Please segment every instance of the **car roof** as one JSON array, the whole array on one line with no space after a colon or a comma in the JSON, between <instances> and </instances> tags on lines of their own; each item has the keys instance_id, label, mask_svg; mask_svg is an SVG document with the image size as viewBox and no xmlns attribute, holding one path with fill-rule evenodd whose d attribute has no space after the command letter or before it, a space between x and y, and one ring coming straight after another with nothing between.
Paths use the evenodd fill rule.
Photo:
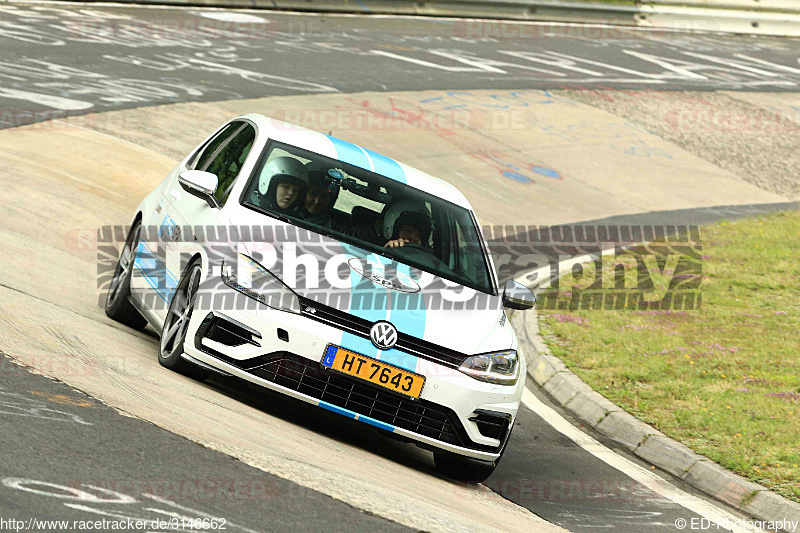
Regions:
<instances>
[{"instance_id":1,"label":"car roof","mask_svg":"<svg viewBox=\"0 0 800 533\"><path fill-rule=\"evenodd\" d=\"M406 184L412 187L426 192L472 211L474 211L464 195L455 187L449 183L384 155L334 137L293 124L285 122L256 113L250 113L238 118L249 120L258 126L259 133L265 133L271 139L330 157L376 173Z\"/></svg>"}]
</instances>

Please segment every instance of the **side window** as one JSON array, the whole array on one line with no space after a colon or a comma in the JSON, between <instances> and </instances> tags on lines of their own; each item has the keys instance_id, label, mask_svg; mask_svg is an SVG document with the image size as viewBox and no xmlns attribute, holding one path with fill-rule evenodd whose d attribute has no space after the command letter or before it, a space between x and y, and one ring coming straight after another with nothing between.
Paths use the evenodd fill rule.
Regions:
<instances>
[{"instance_id":1,"label":"side window","mask_svg":"<svg viewBox=\"0 0 800 533\"><path fill-rule=\"evenodd\" d=\"M215 153L219 150L225 141L236 131L241 128L242 123L232 123L227 126L219 133L205 144L191 160L187 162L187 168L190 169L202 170L213 157Z\"/></svg>"},{"instance_id":2,"label":"side window","mask_svg":"<svg viewBox=\"0 0 800 533\"><path fill-rule=\"evenodd\" d=\"M228 197L235 181L252 147L256 134L255 130L251 125L239 123L234 135L225 140L214 150L209 158L205 160L205 151L198 164L197 169L213 173L218 176L218 185L215 195L220 204L224 204Z\"/></svg>"}]
</instances>

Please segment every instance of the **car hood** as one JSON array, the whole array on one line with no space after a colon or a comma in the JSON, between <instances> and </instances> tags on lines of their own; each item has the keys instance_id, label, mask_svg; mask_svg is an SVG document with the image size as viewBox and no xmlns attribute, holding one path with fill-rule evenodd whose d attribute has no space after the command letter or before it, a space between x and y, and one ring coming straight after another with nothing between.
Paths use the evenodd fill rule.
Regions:
<instances>
[{"instance_id":1,"label":"car hood","mask_svg":"<svg viewBox=\"0 0 800 533\"><path fill-rule=\"evenodd\" d=\"M409 266L380 254L276 220L268 219L263 215L245 209L231 216L231 223L239 229L241 242L247 253L280 279L298 295L323 305L335 308L371 322L390 321L400 332L467 355L516 348L516 338L503 310L500 297L483 293ZM240 228L259 229L249 234Z\"/></svg>"}]
</instances>

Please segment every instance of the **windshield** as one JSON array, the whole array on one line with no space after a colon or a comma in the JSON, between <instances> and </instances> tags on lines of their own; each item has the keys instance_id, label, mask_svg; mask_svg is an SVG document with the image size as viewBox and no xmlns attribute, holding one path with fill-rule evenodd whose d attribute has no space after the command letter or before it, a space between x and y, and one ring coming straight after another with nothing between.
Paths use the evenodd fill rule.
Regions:
<instances>
[{"instance_id":1,"label":"windshield","mask_svg":"<svg viewBox=\"0 0 800 533\"><path fill-rule=\"evenodd\" d=\"M319 154L273 141L268 146L240 198L244 206L373 252L488 294L493 292L486 256L473 218L468 210L399 182Z\"/></svg>"}]
</instances>

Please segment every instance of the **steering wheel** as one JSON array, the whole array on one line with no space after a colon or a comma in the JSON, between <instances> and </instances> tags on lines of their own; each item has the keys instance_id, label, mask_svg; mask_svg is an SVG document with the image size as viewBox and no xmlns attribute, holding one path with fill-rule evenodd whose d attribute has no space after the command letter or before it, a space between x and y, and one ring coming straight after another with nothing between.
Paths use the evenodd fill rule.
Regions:
<instances>
[{"instance_id":1,"label":"steering wheel","mask_svg":"<svg viewBox=\"0 0 800 533\"><path fill-rule=\"evenodd\" d=\"M423 251L427 253L431 253L428 248L423 246L419 244L408 242L404 242L403 246L399 246L394 248L395 249L410 247L415 248L413 249Z\"/></svg>"},{"instance_id":2,"label":"steering wheel","mask_svg":"<svg viewBox=\"0 0 800 533\"><path fill-rule=\"evenodd\" d=\"M391 249L410 258L415 258L420 264L429 266L433 268L439 268L446 267L446 264L433 254L433 251L424 246L413 243L406 243L402 246Z\"/></svg>"}]
</instances>

